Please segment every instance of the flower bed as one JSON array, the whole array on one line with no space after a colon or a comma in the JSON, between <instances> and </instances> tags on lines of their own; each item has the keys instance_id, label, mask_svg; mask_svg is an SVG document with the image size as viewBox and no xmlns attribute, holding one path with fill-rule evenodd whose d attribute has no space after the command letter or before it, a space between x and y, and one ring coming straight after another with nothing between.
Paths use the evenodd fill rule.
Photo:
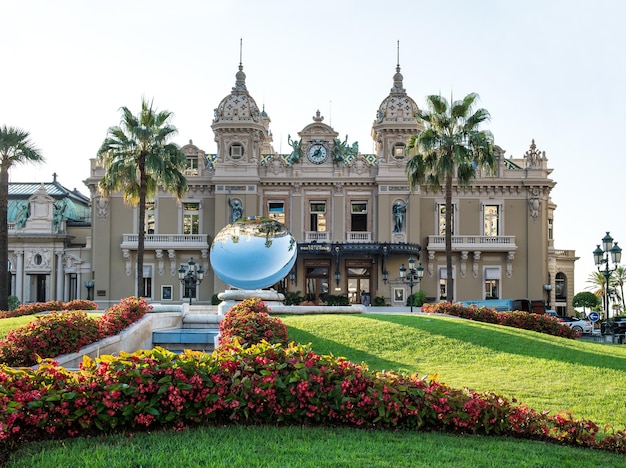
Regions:
<instances>
[{"instance_id":1,"label":"flower bed","mask_svg":"<svg viewBox=\"0 0 626 468\"><path fill-rule=\"evenodd\" d=\"M252 298L245 300L229 309L220 323L220 345L226 345L231 344L236 340L244 346L248 346L253 344L257 344L264 340L269 343L286 343L288 340L287 333L287 329L280 319L269 316L268 307L258 298Z\"/></svg>"},{"instance_id":2,"label":"flower bed","mask_svg":"<svg viewBox=\"0 0 626 468\"><path fill-rule=\"evenodd\" d=\"M626 434L624 430L601 434L596 424L584 419L576 420L566 411L552 416L546 412L539 412L494 393L479 393L464 389L455 389L437 381L434 377L370 371L365 364L355 364L343 358L316 354L309 345L270 343L262 339L269 330L282 329L275 318L269 324L262 301L254 300L232 312L229 327L230 337L211 354L189 351L179 355L160 348L92 359L85 357L78 372L70 372L48 359L36 369L0 366L0 453L7 454L20 444L31 440L106 433L115 430L127 430L171 428L180 429L190 425L239 423L345 426L379 429L437 430L457 433L503 435L626 453ZM130 297L121 313L127 317L140 313L141 301ZM115 319L106 323L123 323ZM242 335L247 341L240 345Z\"/></svg>"},{"instance_id":3,"label":"flower bed","mask_svg":"<svg viewBox=\"0 0 626 468\"><path fill-rule=\"evenodd\" d=\"M376 372L338 357L317 355L308 345L264 343L243 348L232 344L210 354L188 351L180 355L161 349L104 357L95 362L86 358L79 372L69 372L51 362L42 364L38 369L17 369L3 368L0 372L0 447L6 454L18 443L36 439L85 435L121 430L172 428L181 429L189 425L234 423L345 426L383 429L396 428L445 431L459 433L505 435L626 453L626 432L616 432L603 439L596 438L599 428L589 420L574 420L568 412L549 416L492 393L480 393L452 388L431 378L390 372Z\"/></svg>"},{"instance_id":4,"label":"flower bed","mask_svg":"<svg viewBox=\"0 0 626 468\"><path fill-rule=\"evenodd\" d=\"M115 335L145 315L151 308L144 299L131 297L124 299L118 304L111 307L99 318L91 318L83 311L70 311L54 312L38 317L27 325L10 331L0 343L0 362L10 366L33 366L39 361L39 357L48 358L79 351L82 347L109 336Z\"/></svg>"},{"instance_id":5,"label":"flower bed","mask_svg":"<svg viewBox=\"0 0 626 468\"><path fill-rule=\"evenodd\" d=\"M94 301L80 300L74 300L65 303L60 301L53 301L41 302L30 304L23 304L11 311L0 311L0 319L30 315L42 312L49 311L74 310L97 310L97 305Z\"/></svg>"},{"instance_id":6,"label":"flower bed","mask_svg":"<svg viewBox=\"0 0 626 468\"><path fill-rule=\"evenodd\" d=\"M546 314L538 314L519 311L505 312L497 312L495 309L486 307L465 306L448 302L443 302L434 304L424 304L422 307L422 312L429 313L437 313L451 315L475 321L491 323L523 329L530 330L555 336L573 339L579 338L582 334L559 322L557 318Z\"/></svg>"}]
</instances>

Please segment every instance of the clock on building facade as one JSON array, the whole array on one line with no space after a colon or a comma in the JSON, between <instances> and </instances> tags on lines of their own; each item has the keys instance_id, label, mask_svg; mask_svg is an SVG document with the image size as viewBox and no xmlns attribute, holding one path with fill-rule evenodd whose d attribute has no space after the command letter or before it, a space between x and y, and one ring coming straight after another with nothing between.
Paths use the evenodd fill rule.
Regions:
<instances>
[{"instance_id":1,"label":"clock on building facade","mask_svg":"<svg viewBox=\"0 0 626 468\"><path fill-rule=\"evenodd\" d=\"M329 149L325 142L319 141L312 141L307 151L307 157L310 162L314 164L322 164L328 160L329 156Z\"/></svg>"}]
</instances>

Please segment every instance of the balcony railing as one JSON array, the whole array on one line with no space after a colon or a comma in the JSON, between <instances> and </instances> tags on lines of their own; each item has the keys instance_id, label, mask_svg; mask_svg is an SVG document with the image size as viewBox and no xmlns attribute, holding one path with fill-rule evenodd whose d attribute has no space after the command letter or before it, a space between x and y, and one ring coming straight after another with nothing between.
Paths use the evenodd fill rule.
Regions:
<instances>
[{"instance_id":1,"label":"balcony railing","mask_svg":"<svg viewBox=\"0 0 626 468\"><path fill-rule=\"evenodd\" d=\"M309 243L314 242L321 243L325 243L330 242L330 232L312 231L305 231L305 242Z\"/></svg>"},{"instance_id":2,"label":"balcony railing","mask_svg":"<svg viewBox=\"0 0 626 468\"><path fill-rule=\"evenodd\" d=\"M371 232L357 231L350 231L346 233L346 242L351 243L366 243L372 241L372 237Z\"/></svg>"},{"instance_id":3,"label":"balcony railing","mask_svg":"<svg viewBox=\"0 0 626 468\"><path fill-rule=\"evenodd\" d=\"M145 234L144 247L148 249L162 248L176 248L174 249L189 248L193 249L202 248L208 247L208 234ZM137 249L138 239L138 234L123 234L123 240L120 248L131 249Z\"/></svg>"},{"instance_id":4,"label":"balcony railing","mask_svg":"<svg viewBox=\"0 0 626 468\"><path fill-rule=\"evenodd\" d=\"M516 250L515 236L466 236L452 235L452 251L472 250L489 251L497 251L502 252L507 251ZM428 250L437 251L445 251L445 236L432 235L428 237Z\"/></svg>"}]
</instances>

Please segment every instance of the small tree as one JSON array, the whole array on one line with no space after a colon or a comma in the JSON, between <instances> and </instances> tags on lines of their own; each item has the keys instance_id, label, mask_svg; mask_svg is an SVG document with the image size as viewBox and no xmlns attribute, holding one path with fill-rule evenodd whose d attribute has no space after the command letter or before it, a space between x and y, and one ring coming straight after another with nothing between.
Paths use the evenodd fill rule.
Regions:
<instances>
[{"instance_id":1,"label":"small tree","mask_svg":"<svg viewBox=\"0 0 626 468\"><path fill-rule=\"evenodd\" d=\"M592 310L600 305L600 300L594 293L587 291L576 294L573 298L572 302L572 306L576 308L581 306L586 314L586 308L592 309Z\"/></svg>"}]
</instances>

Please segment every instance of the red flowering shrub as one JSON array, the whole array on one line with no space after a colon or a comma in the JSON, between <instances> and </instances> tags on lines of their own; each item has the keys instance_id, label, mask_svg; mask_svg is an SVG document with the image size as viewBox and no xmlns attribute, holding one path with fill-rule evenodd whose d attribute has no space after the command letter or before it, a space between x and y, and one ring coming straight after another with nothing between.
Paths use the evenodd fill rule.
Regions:
<instances>
[{"instance_id":1,"label":"red flowering shrub","mask_svg":"<svg viewBox=\"0 0 626 468\"><path fill-rule=\"evenodd\" d=\"M109 336L115 335L144 316L152 308L145 300L131 297L123 299L119 304L113 306L103 315L99 318L91 318L83 311L70 311L56 312L38 317L27 325L10 331L0 343L0 362L10 366L34 366L38 361L38 357L48 358L79 351L82 347ZM75 306L83 306L87 301L75 301Z\"/></svg>"},{"instance_id":2,"label":"red flowering shrub","mask_svg":"<svg viewBox=\"0 0 626 468\"><path fill-rule=\"evenodd\" d=\"M266 305L258 298L252 298L243 301L229 309L220 323L220 345L226 345L233 344L236 340L246 346L257 344L264 340L270 343L287 343L288 339L287 334L287 329L280 319L270 316Z\"/></svg>"},{"instance_id":3,"label":"red flowering shrub","mask_svg":"<svg viewBox=\"0 0 626 468\"><path fill-rule=\"evenodd\" d=\"M64 311L62 312L54 312L38 317L33 321L24 326L9 332L4 339L0 341L0 362L12 366L32 366L38 362L38 356L45 357L56 356L69 353L76 352L82 347L99 339L97 322L83 311Z\"/></svg>"},{"instance_id":4,"label":"red flowering shrub","mask_svg":"<svg viewBox=\"0 0 626 468\"><path fill-rule=\"evenodd\" d=\"M538 314L519 311L505 312L497 312L495 309L486 307L466 306L459 304L454 304L447 302L442 302L435 304L425 304L421 307L423 312L432 313L438 313L456 316L475 321L492 323L501 325L530 330L550 335L573 339L580 337L580 333L567 326L560 323L557 318L546 314Z\"/></svg>"},{"instance_id":5,"label":"red flowering shrub","mask_svg":"<svg viewBox=\"0 0 626 468\"><path fill-rule=\"evenodd\" d=\"M601 440L595 438L600 430L592 421L574 419L568 412L551 416L545 412L538 412L499 395L452 388L431 378L392 372L376 372L338 357L317 355L308 345L262 343L246 347L234 346L218 348L213 354L188 351L180 355L158 348L131 354L123 353L118 357L105 356L95 362L86 357L79 372L69 372L51 362L42 364L38 369L25 368L17 370L0 366L0 453L8 453L20 442L45 438L84 435L115 430L158 429L164 427L183 429L186 425L231 423L345 426L369 428L394 428L476 434L505 435L584 447L591 447L626 453L626 432L618 431Z\"/></svg>"},{"instance_id":6,"label":"red flowering shrub","mask_svg":"<svg viewBox=\"0 0 626 468\"><path fill-rule=\"evenodd\" d=\"M30 304L23 304L11 311L0 311L0 319L5 318L9 318L35 314L46 311L75 310L97 310L97 305L94 301L80 300L74 300L66 303L59 301L53 301L41 302Z\"/></svg>"},{"instance_id":7,"label":"red flowering shrub","mask_svg":"<svg viewBox=\"0 0 626 468\"><path fill-rule=\"evenodd\" d=\"M108 309L105 314L100 317L98 321L98 328L101 339L110 336L116 335L129 326L136 322L152 309L152 306L148 304L144 298L129 297L121 300L120 303L113 306Z\"/></svg>"}]
</instances>

